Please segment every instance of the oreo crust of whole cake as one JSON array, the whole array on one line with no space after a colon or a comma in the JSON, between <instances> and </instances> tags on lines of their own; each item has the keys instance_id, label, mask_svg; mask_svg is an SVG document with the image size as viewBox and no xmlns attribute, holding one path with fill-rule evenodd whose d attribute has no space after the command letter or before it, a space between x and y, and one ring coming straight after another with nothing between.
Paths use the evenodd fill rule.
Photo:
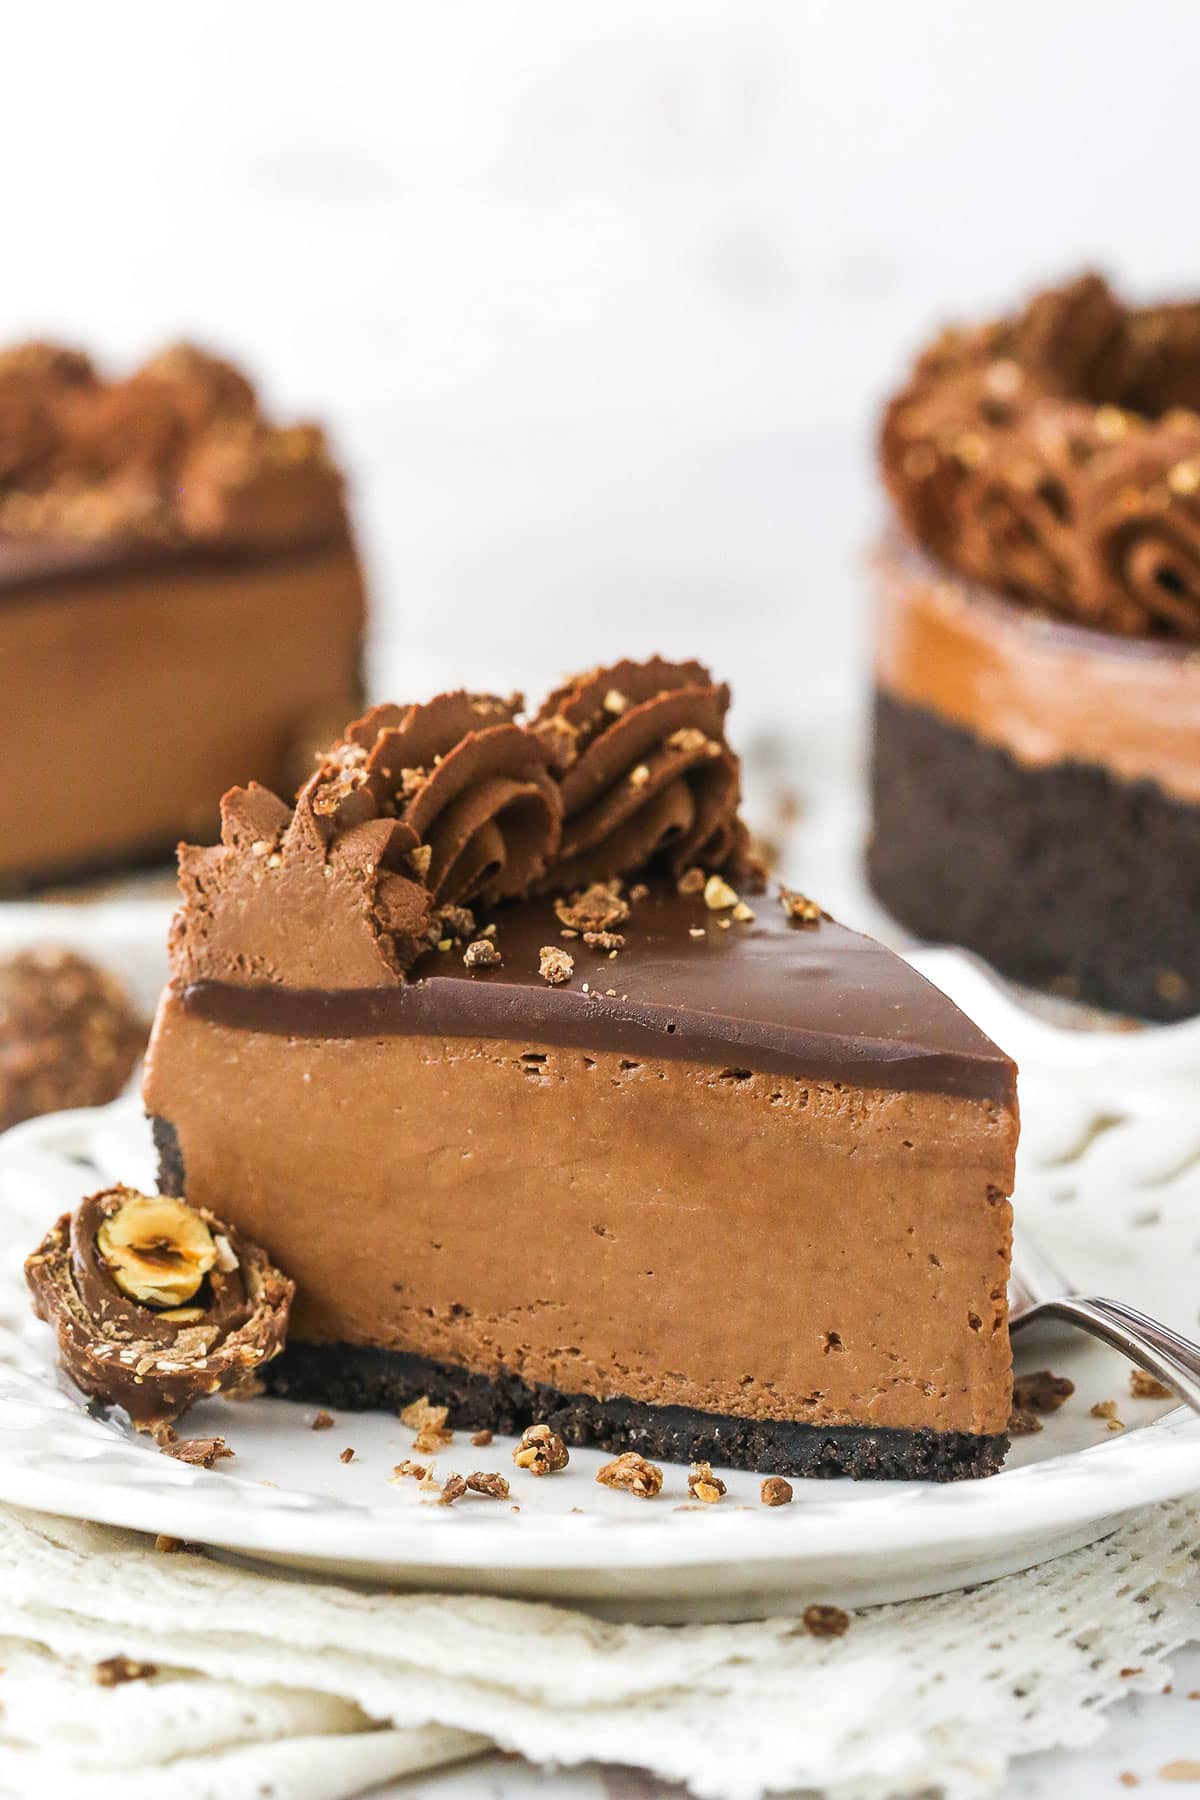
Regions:
<instances>
[{"instance_id":1,"label":"oreo crust of whole cake","mask_svg":"<svg viewBox=\"0 0 1200 1800\"><path fill-rule=\"evenodd\" d=\"M910 966L796 894L763 892L739 817L739 767L723 732L728 695L698 664L622 663L567 682L529 719L494 697L452 693L424 706L375 708L334 746L291 807L258 787L225 795L221 845L181 851L182 907L172 932L173 977L160 1005L144 1082L167 1190L217 1210L297 1282L288 1347L266 1373L275 1392L343 1407L399 1407L423 1394L451 1407L453 1424L509 1430L546 1422L570 1441L782 1473L947 1479L993 1472L1004 1455L1012 1389L1006 1295L1017 1118L1013 1064Z\"/></svg>"},{"instance_id":2,"label":"oreo crust of whole cake","mask_svg":"<svg viewBox=\"0 0 1200 1800\"><path fill-rule=\"evenodd\" d=\"M875 650L876 715L870 879L885 905L916 933L968 945L1016 980L1139 1017L1172 1021L1200 1012L1200 497L1200 301L1138 309L1125 307L1098 276L1037 296L1019 316L943 336L924 353L884 416L882 470L903 529L879 549Z\"/></svg>"},{"instance_id":3,"label":"oreo crust of whole cake","mask_svg":"<svg viewBox=\"0 0 1200 1800\"><path fill-rule=\"evenodd\" d=\"M181 836L216 830L216 796L247 776L291 788L359 699L364 588L343 499L342 481L316 426L269 422L244 374L230 364L185 344L163 351L125 379L105 380L79 351L37 342L0 352L0 668L11 673L0 709L0 752L7 777L0 795L0 894L168 858Z\"/></svg>"}]
</instances>

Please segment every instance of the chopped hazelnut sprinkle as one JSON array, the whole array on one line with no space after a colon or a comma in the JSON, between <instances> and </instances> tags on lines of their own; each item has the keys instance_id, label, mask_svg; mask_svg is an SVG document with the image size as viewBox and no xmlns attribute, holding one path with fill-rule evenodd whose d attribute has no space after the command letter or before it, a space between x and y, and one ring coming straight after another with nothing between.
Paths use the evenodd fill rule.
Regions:
<instances>
[{"instance_id":1,"label":"chopped hazelnut sprinkle","mask_svg":"<svg viewBox=\"0 0 1200 1800\"><path fill-rule=\"evenodd\" d=\"M805 1630L811 1636L822 1639L840 1637L848 1631L851 1622L850 1617L843 1609L830 1605L810 1605L802 1614L802 1623Z\"/></svg>"},{"instance_id":2,"label":"chopped hazelnut sprinkle","mask_svg":"<svg viewBox=\"0 0 1200 1800\"><path fill-rule=\"evenodd\" d=\"M543 946L539 953L539 974L549 985L560 985L569 981L574 973L574 961L570 954L558 946Z\"/></svg>"},{"instance_id":3,"label":"chopped hazelnut sprinkle","mask_svg":"<svg viewBox=\"0 0 1200 1800\"><path fill-rule=\"evenodd\" d=\"M509 1483L503 1475L497 1472L476 1472L467 1477L466 1486L471 1491L495 1499L505 1499L510 1495Z\"/></svg>"},{"instance_id":4,"label":"chopped hazelnut sprinkle","mask_svg":"<svg viewBox=\"0 0 1200 1800\"><path fill-rule=\"evenodd\" d=\"M1026 1407L1014 1407L1011 1411L1006 1430L1010 1436L1032 1435L1041 1432L1044 1428L1041 1421L1033 1411Z\"/></svg>"},{"instance_id":5,"label":"chopped hazelnut sprinkle","mask_svg":"<svg viewBox=\"0 0 1200 1800\"><path fill-rule=\"evenodd\" d=\"M662 1469L636 1452L626 1452L604 1466L597 1472L596 1481L600 1484L626 1491L640 1498L655 1498L660 1494L663 1483Z\"/></svg>"},{"instance_id":6,"label":"chopped hazelnut sprinkle","mask_svg":"<svg viewBox=\"0 0 1200 1800\"><path fill-rule=\"evenodd\" d=\"M1124 1430L1124 1424L1118 1415L1117 1402L1112 1399L1098 1401L1090 1408L1090 1416L1105 1421L1107 1429L1111 1432L1119 1432Z\"/></svg>"},{"instance_id":7,"label":"chopped hazelnut sprinkle","mask_svg":"<svg viewBox=\"0 0 1200 1800\"><path fill-rule=\"evenodd\" d=\"M499 965L502 959L500 953L495 944L488 937L481 937L469 943L463 955L464 966L469 969Z\"/></svg>"},{"instance_id":8,"label":"chopped hazelnut sprinkle","mask_svg":"<svg viewBox=\"0 0 1200 1800\"><path fill-rule=\"evenodd\" d=\"M806 924L819 922L821 915L821 908L816 902L797 891L781 886L779 892L780 901L788 917L792 922Z\"/></svg>"},{"instance_id":9,"label":"chopped hazelnut sprinkle","mask_svg":"<svg viewBox=\"0 0 1200 1800\"><path fill-rule=\"evenodd\" d=\"M1074 1384L1068 1378L1056 1376L1046 1369L1016 1377L1013 1387L1013 1405L1015 1410L1026 1410L1041 1414L1056 1412L1074 1392Z\"/></svg>"},{"instance_id":10,"label":"chopped hazelnut sprinkle","mask_svg":"<svg viewBox=\"0 0 1200 1800\"><path fill-rule=\"evenodd\" d=\"M346 1447L340 1452L339 1461L344 1464L349 1464L355 1460L355 1450L351 1447Z\"/></svg>"},{"instance_id":11,"label":"chopped hazelnut sprinkle","mask_svg":"<svg viewBox=\"0 0 1200 1800\"><path fill-rule=\"evenodd\" d=\"M1132 1396L1139 1399L1167 1400L1174 1397L1173 1391L1169 1386L1147 1371L1139 1368L1133 1368L1130 1373L1129 1385Z\"/></svg>"},{"instance_id":12,"label":"chopped hazelnut sprinkle","mask_svg":"<svg viewBox=\"0 0 1200 1800\"><path fill-rule=\"evenodd\" d=\"M466 1494L468 1485L466 1479L459 1473L449 1475L444 1482L440 1491L438 1503L445 1506L452 1505Z\"/></svg>"},{"instance_id":13,"label":"chopped hazelnut sprinkle","mask_svg":"<svg viewBox=\"0 0 1200 1800\"><path fill-rule=\"evenodd\" d=\"M714 1474L710 1462L700 1462L692 1465L688 1475L688 1491L693 1498L707 1504L714 1504L720 1501L727 1491L726 1484Z\"/></svg>"},{"instance_id":14,"label":"chopped hazelnut sprinkle","mask_svg":"<svg viewBox=\"0 0 1200 1800\"><path fill-rule=\"evenodd\" d=\"M769 1507L776 1507L788 1504L793 1500L793 1486L784 1478L776 1476L765 1479L761 1484L760 1495L762 1504Z\"/></svg>"},{"instance_id":15,"label":"chopped hazelnut sprinkle","mask_svg":"<svg viewBox=\"0 0 1200 1800\"><path fill-rule=\"evenodd\" d=\"M189 1465L212 1469L219 1460L233 1458L234 1452L227 1445L223 1437L215 1436L207 1438L179 1439L160 1445L162 1454Z\"/></svg>"},{"instance_id":16,"label":"chopped hazelnut sprinkle","mask_svg":"<svg viewBox=\"0 0 1200 1800\"><path fill-rule=\"evenodd\" d=\"M694 866L687 869L679 878L677 882L677 891L681 896L686 897L703 893L705 888L707 879L702 868Z\"/></svg>"},{"instance_id":17,"label":"chopped hazelnut sprinkle","mask_svg":"<svg viewBox=\"0 0 1200 1800\"><path fill-rule=\"evenodd\" d=\"M703 891L705 907L711 911L719 911L734 907L739 903L739 895L720 875L711 875L706 882Z\"/></svg>"},{"instance_id":18,"label":"chopped hazelnut sprinkle","mask_svg":"<svg viewBox=\"0 0 1200 1800\"><path fill-rule=\"evenodd\" d=\"M316 1414L311 1422L310 1429L314 1431L321 1431L330 1429L334 1426L335 1420L332 1414L322 1408Z\"/></svg>"},{"instance_id":19,"label":"chopped hazelnut sprinkle","mask_svg":"<svg viewBox=\"0 0 1200 1800\"><path fill-rule=\"evenodd\" d=\"M630 916L629 906L613 882L597 882L572 894L569 898L559 897L554 902L555 913L562 925L580 932L606 931L625 922Z\"/></svg>"},{"instance_id":20,"label":"chopped hazelnut sprinkle","mask_svg":"<svg viewBox=\"0 0 1200 1800\"><path fill-rule=\"evenodd\" d=\"M562 1437L545 1424L537 1422L526 1429L513 1452L513 1462L519 1467L538 1477L560 1471L568 1465L569 1453Z\"/></svg>"},{"instance_id":21,"label":"chopped hazelnut sprinkle","mask_svg":"<svg viewBox=\"0 0 1200 1800\"><path fill-rule=\"evenodd\" d=\"M622 934L606 931L584 931L583 940L588 947L606 950L614 954L625 946L626 939Z\"/></svg>"},{"instance_id":22,"label":"chopped hazelnut sprinkle","mask_svg":"<svg viewBox=\"0 0 1200 1800\"><path fill-rule=\"evenodd\" d=\"M441 1448L453 1441L453 1433L447 1426L448 1407L444 1406L435 1406L430 1403L428 1396L422 1396L401 1410L400 1422L416 1433L413 1448L419 1453L432 1456Z\"/></svg>"},{"instance_id":23,"label":"chopped hazelnut sprinkle","mask_svg":"<svg viewBox=\"0 0 1200 1800\"><path fill-rule=\"evenodd\" d=\"M111 1687L152 1677L159 1672L154 1663L138 1661L123 1655L116 1655L95 1664L92 1671L93 1680L98 1686Z\"/></svg>"},{"instance_id":24,"label":"chopped hazelnut sprinkle","mask_svg":"<svg viewBox=\"0 0 1200 1800\"><path fill-rule=\"evenodd\" d=\"M493 1441L493 1433L491 1429L485 1427L474 1433L471 1438L471 1444L475 1447L488 1447Z\"/></svg>"}]
</instances>

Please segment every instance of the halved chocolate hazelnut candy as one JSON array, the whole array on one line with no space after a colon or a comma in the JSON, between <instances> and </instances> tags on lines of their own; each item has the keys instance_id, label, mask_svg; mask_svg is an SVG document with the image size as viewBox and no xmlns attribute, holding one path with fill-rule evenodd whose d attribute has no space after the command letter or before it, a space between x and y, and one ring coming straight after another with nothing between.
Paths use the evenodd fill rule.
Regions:
<instances>
[{"instance_id":1,"label":"halved chocolate hazelnut candy","mask_svg":"<svg viewBox=\"0 0 1200 1800\"><path fill-rule=\"evenodd\" d=\"M74 1213L62 1216L24 1266L36 1314L55 1329L60 1364L81 1390L104 1404L123 1406L137 1429L149 1431L180 1416L195 1401L221 1391L232 1392L252 1381L254 1371L282 1350L294 1288L261 1251L205 1210L178 1198L146 1195L119 1185L85 1198Z\"/></svg>"}]
</instances>

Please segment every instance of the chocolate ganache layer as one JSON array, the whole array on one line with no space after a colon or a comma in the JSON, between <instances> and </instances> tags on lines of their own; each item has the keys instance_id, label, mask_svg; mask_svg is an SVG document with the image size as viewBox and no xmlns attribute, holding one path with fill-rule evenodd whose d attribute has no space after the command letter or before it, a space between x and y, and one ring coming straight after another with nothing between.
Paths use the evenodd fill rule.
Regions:
<instances>
[{"instance_id":1,"label":"chocolate ganache layer","mask_svg":"<svg viewBox=\"0 0 1200 1800\"><path fill-rule=\"evenodd\" d=\"M188 1011L232 1027L286 1036L346 1038L410 1035L498 1038L737 1065L761 1072L844 1080L1013 1103L1015 1075L1011 1061L911 967L879 945L823 916L813 924L792 923L774 896L758 900L753 921L723 925L699 898L658 890L635 903L621 929L626 942L619 956L567 939L576 974L570 985L548 986L539 974L539 947L562 941L559 920L549 900L530 899L495 913L498 965L469 970L452 954L426 954L403 985L335 991L201 981L185 985L181 998Z\"/></svg>"}]
</instances>

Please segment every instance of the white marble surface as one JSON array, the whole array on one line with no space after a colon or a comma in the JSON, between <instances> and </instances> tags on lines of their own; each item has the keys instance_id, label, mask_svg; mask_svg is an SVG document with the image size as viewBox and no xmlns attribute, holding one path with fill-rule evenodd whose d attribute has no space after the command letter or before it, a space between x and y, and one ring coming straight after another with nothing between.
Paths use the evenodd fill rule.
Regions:
<instances>
[{"instance_id":1,"label":"white marble surface","mask_svg":"<svg viewBox=\"0 0 1200 1800\"><path fill-rule=\"evenodd\" d=\"M562 664L653 648L707 655L755 695L755 712L796 721L858 685L863 629L858 555L876 512L866 450L874 408L906 349L943 311L991 307L1037 279L1098 260L1144 293L1197 284L1190 197L1200 12L1187 0L1131 8L1122 0L1013 0L1001 11L943 0L584 1L566 9L556 0L341 0L211 0L201 9L130 0L115 9L46 0L5 19L0 146L7 175L0 336L59 331L122 359L184 331L245 356L281 405L328 416L356 478L392 686L413 662L536 684ZM1146 1794L1182 1791L1152 1779L1164 1762L1200 1753L1200 1706L1179 1694L1200 1684L1200 1657L1190 1657L1171 1697L1127 1703L1094 1751L1039 1759L1013 1777L1013 1799L1116 1792L1121 1769L1139 1774ZM627 1775L542 1776L494 1762L416 1786L469 1800L541 1790L624 1796L638 1785Z\"/></svg>"}]
</instances>

